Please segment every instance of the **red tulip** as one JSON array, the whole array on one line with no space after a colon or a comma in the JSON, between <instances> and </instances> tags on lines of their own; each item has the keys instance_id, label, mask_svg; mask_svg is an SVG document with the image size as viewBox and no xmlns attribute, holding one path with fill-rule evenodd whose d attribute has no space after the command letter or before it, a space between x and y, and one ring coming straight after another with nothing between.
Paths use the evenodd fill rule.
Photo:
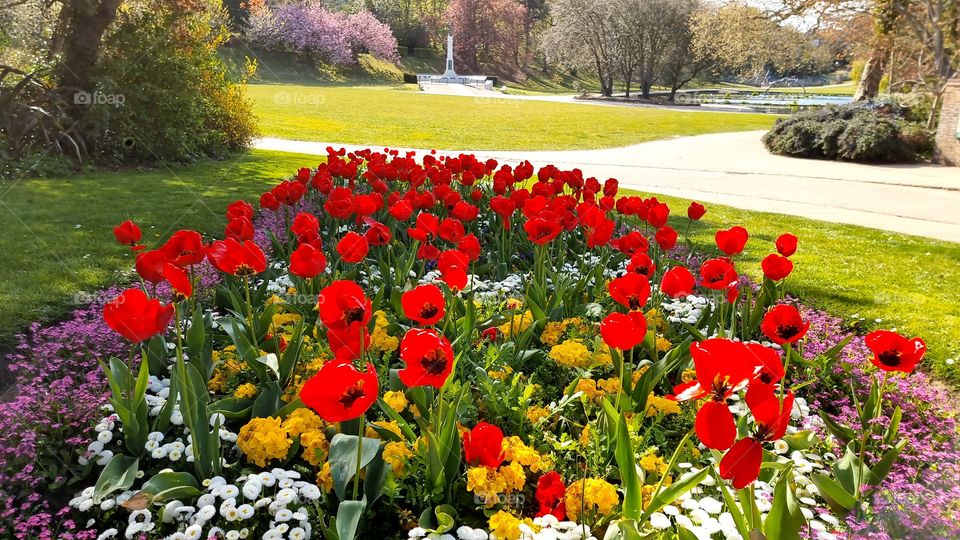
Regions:
<instances>
[{"instance_id":1,"label":"red tulip","mask_svg":"<svg viewBox=\"0 0 960 540\"><path fill-rule=\"evenodd\" d=\"M766 278L776 282L786 278L793 271L793 263L786 257L776 254L769 254L761 263L761 267Z\"/></svg>"},{"instance_id":2,"label":"red tulip","mask_svg":"<svg viewBox=\"0 0 960 540\"><path fill-rule=\"evenodd\" d=\"M413 208L409 201L401 200L389 208L388 212L396 221L407 221L412 216Z\"/></svg>"},{"instance_id":3,"label":"red tulip","mask_svg":"<svg viewBox=\"0 0 960 540\"><path fill-rule=\"evenodd\" d=\"M339 361L353 361L360 358L364 352L370 348L370 334L365 326L357 325L342 328L328 328L326 337L329 345L334 354L335 358Z\"/></svg>"},{"instance_id":4,"label":"red tulip","mask_svg":"<svg viewBox=\"0 0 960 540\"><path fill-rule=\"evenodd\" d=\"M318 297L319 319L327 328L340 329L351 327L365 327L371 318L372 310L372 302L366 298L363 289L353 281L339 280L333 282L322 290Z\"/></svg>"},{"instance_id":5,"label":"red tulip","mask_svg":"<svg viewBox=\"0 0 960 540\"><path fill-rule=\"evenodd\" d=\"M647 331L646 320L641 312L635 311L626 314L616 312L608 314L601 323L600 328L601 335L604 341L609 347L625 351L630 350L643 342Z\"/></svg>"},{"instance_id":6,"label":"red tulip","mask_svg":"<svg viewBox=\"0 0 960 540\"><path fill-rule=\"evenodd\" d=\"M909 339L894 332L886 330L877 330L865 336L865 344L872 351L874 355L871 361L875 366L884 371L898 371L906 373L911 373L924 356L926 348L925 342L920 338L916 337Z\"/></svg>"},{"instance_id":7,"label":"red tulip","mask_svg":"<svg viewBox=\"0 0 960 540\"><path fill-rule=\"evenodd\" d=\"M267 265L265 255L258 245L251 241L239 242L231 238L215 242L210 246L207 256L213 266L219 270L232 275L246 277L254 275L264 271Z\"/></svg>"},{"instance_id":8,"label":"red tulip","mask_svg":"<svg viewBox=\"0 0 960 540\"><path fill-rule=\"evenodd\" d=\"M496 196L490 199L491 210L499 216L503 220L505 229L510 229L510 220L512 215L516 209L516 203L512 200L508 198L500 196Z\"/></svg>"},{"instance_id":9,"label":"red tulip","mask_svg":"<svg viewBox=\"0 0 960 540\"><path fill-rule=\"evenodd\" d=\"M678 233L672 228L668 226L664 226L657 231L655 235L655 239L659 246L664 251L670 251L676 244Z\"/></svg>"},{"instance_id":10,"label":"red tulip","mask_svg":"<svg viewBox=\"0 0 960 540\"><path fill-rule=\"evenodd\" d=\"M706 208L701 204L695 201L690 203L687 212L688 218L691 220L697 221L701 219L706 212Z\"/></svg>"},{"instance_id":11,"label":"red tulip","mask_svg":"<svg viewBox=\"0 0 960 540\"><path fill-rule=\"evenodd\" d=\"M658 203L650 207L647 214L647 222L653 227L658 229L663 227L666 225L670 211L669 206L664 203Z\"/></svg>"},{"instance_id":12,"label":"red tulip","mask_svg":"<svg viewBox=\"0 0 960 540\"><path fill-rule=\"evenodd\" d=\"M162 249L168 253L173 263L179 266L190 266L200 263L206 256L207 246L203 242L202 237L198 232L189 230L180 230L173 234L169 240L165 243Z\"/></svg>"},{"instance_id":13,"label":"red tulip","mask_svg":"<svg viewBox=\"0 0 960 540\"><path fill-rule=\"evenodd\" d=\"M465 229L463 225L458 219L448 218L441 222L437 230L437 235L442 239L455 244L461 240L465 235Z\"/></svg>"},{"instance_id":14,"label":"red tulip","mask_svg":"<svg viewBox=\"0 0 960 540\"><path fill-rule=\"evenodd\" d=\"M351 420L362 416L376 401L380 384L374 366L368 362L364 372L359 372L352 363L332 361L323 365L316 375L307 381L300 390L300 398L304 405L316 412L319 416L328 422L339 422Z\"/></svg>"},{"instance_id":15,"label":"red tulip","mask_svg":"<svg viewBox=\"0 0 960 540\"><path fill-rule=\"evenodd\" d=\"M138 249L137 245L140 241L142 237L142 233L139 227L131 220L127 220L113 228L113 233L118 243L129 246L134 249Z\"/></svg>"},{"instance_id":16,"label":"red tulip","mask_svg":"<svg viewBox=\"0 0 960 540\"><path fill-rule=\"evenodd\" d=\"M370 245L379 246L388 244L392 239L392 233L389 227L379 222L370 220L369 227L364 235Z\"/></svg>"},{"instance_id":17,"label":"red tulip","mask_svg":"<svg viewBox=\"0 0 960 540\"><path fill-rule=\"evenodd\" d=\"M238 200L227 206L226 217L228 221L241 217L244 217L252 221L254 217L254 209L252 205L242 200Z\"/></svg>"},{"instance_id":18,"label":"red tulip","mask_svg":"<svg viewBox=\"0 0 960 540\"><path fill-rule=\"evenodd\" d=\"M663 293L672 298L684 297L693 294L695 287L695 279L691 272L685 267L681 266L677 266L665 272L661 280L660 289Z\"/></svg>"},{"instance_id":19,"label":"red tulip","mask_svg":"<svg viewBox=\"0 0 960 540\"><path fill-rule=\"evenodd\" d=\"M751 484L758 478L762 462L763 443L776 441L783 437L789 424L790 417L794 402L793 391L787 393L782 404L771 387L766 385L749 389L746 400L755 420L755 432L752 436L743 438L731 447L722 459L719 465L720 477L731 480L735 489L741 489Z\"/></svg>"},{"instance_id":20,"label":"red tulip","mask_svg":"<svg viewBox=\"0 0 960 540\"><path fill-rule=\"evenodd\" d=\"M635 273L628 273L629 274L616 278L609 283L608 288L612 299L630 310L638 310L643 308L649 299L650 291L650 285L646 278Z\"/></svg>"},{"instance_id":21,"label":"red tulip","mask_svg":"<svg viewBox=\"0 0 960 540\"><path fill-rule=\"evenodd\" d=\"M706 397L710 399L701 406L695 420L695 428L698 436L706 447L723 451L733 445L737 431L735 420L727 405L727 399L736 392L744 388L755 379L763 364L758 356L759 352L742 343L720 338L715 338L693 343L690 348L697 377L694 381L676 386L674 399L681 401Z\"/></svg>"},{"instance_id":22,"label":"red tulip","mask_svg":"<svg viewBox=\"0 0 960 540\"><path fill-rule=\"evenodd\" d=\"M468 278L468 271L470 260L466 254L457 250L446 250L439 255L438 260L438 268L441 273L441 277L446 284L453 290L460 290L467 286Z\"/></svg>"},{"instance_id":23,"label":"red tulip","mask_svg":"<svg viewBox=\"0 0 960 540\"><path fill-rule=\"evenodd\" d=\"M326 268L327 262L323 252L312 245L307 243L301 245L291 254L289 270L291 274L306 279L310 279L322 273Z\"/></svg>"},{"instance_id":24,"label":"red tulip","mask_svg":"<svg viewBox=\"0 0 960 540\"><path fill-rule=\"evenodd\" d=\"M192 294L192 284L189 277L184 269L170 263L165 263L162 270L165 279L169 282L173 290L175 296L179 299L189 298Z\"/></svg>"},{"instance_id":25,"label":"red tulip","mask_svg":"<svg viewBox=\"0 0 960 540\"><path fill-rule=\"evenodd\" d=\"M478 239L472 232L462 238L457 244L457 250L467 255L470 261L476 261L479 257L481 253L481 247Z\"/></svg>"},{"instance_id":26,"label":"red tulip","mask_svg":"<svg viewBox=\"0 0 960 540\"><path fill-rule=\"evenodd\" d=\"M369 251L369 242L365 237L355 232L351 231L346 233L336 246L336 250L344 262L351 263L359 263L365 259Z\"/></svg>"},{"instance_id":27,"label":"red tulip","mask_svg":"<svg viewBox=\"0 0 960 540\"><path fill-rule=\"evenodd\" d=\"M523 227L528 239L535 244L540 245L544 245L556 238L563 229L559 223L555 220L550 220L538 217L526 220Z\"/></svg>"},{"instance_id":28,"label":"red tulip","mask_svg":"<svg viewBox=\"0 0 960 540\"><path fill-rule=\"evenodd\" d=\"M537 486L535 496L539 505L539 509L535 517L539 517L550 514L562 521L566 519L566 514L564 500L566 488L565 484L560 474L555 471L551 471L538 478Z\"/></svg>"},{"instance_id":29,"label":"red tulip","mask_svg":"<svg viewBox=\"0 0 960 540\"><path fill-rule=\"evenodd\" d=\"M651 258L646 253L638 252L632 256L626 268L628 272L638 274L645 277L648 280L652 278L655 272L656 268Z\"/></svg>"},{"instance_id":30,"label":"red tulip","mask_svg":"<svg viewBox=\"0 0 960 540\"><path fill-rule=\"evenodd\" d=\"M797 249L798 240L796 236L786 233L778 237L775 244L778 252L785 257L789 257L795 253Z\"/></svg>"},{"instance_id":31,"label":"red tulip","mask_svg":"<svg viewBox=\"0 0 960 540\"><path fill-rule=\"evenodd\" d=\"M603 246L608 244L614 231L615 225L615 221L608 219L603 219L598 225L590 230L587 240L587 247L592 250L598 246Z\"/></svg>"},{"instance_id":32,"label":"red tulip","mask_svg":"<svg viewBox=\"0 0 960 540\"><path fill-rule=\"evenodd\" d=\"M715 235L715 240L719 249L729 256L733 256L742 252L749 237L747 230L739 226L735 226L730 229L717 231Z\"/></svg>"},{"instance_id":33,"label":"red tulip","mask_svg":"<svg viewBox=\"0 0 960 540\"><path fill-rule=\"evenodd\" d=\"M649 249L649 243L643 235L636 231L633 231L613 241L611 244L614 248L627 255L631 256L639 252L647 252Z\"/></svg>"},{"instance_id":34,"label":"red tulip","mask_svg":"<svg viewBox=\"0 0 960 540\"><path fill-rule=\"evenodd\" d=\"M242 242L253 240L254 234L254 228L252 222L247 217L238 217L229 221L225 229L225 237L233 239Z\"/></svg>"},{"instance_id":35,"label":"red tulip","mask_svg":"<svg viewBox=\"0 0 960 540\"><path fill-rule=\"evenodd\" d=\"M140 289L127 289L104 306L103 315L107 325L127 340L133 343L140 343L160 334L164 333L174 314L174 308L172 304L164 305L157 299L148 299L147 295Z\"/></svg>"},{"instance_id":36,"label":"red tulip","mask_svg":"<svg viewBox=\"0 0 960 540\"><path fill-rule=\"evenodd\" d=\"M259 202L261 207L268 210L275 211L280 208L280 203L274 195L270 192L266 192L261 195Z\"/></svg>"},{"instance_id":37,"label":"red tulip","mask_svg":"<svg viewBox=\"0 0 960 540\"><path fill-rule=\"evenodd\" d=\"M779 304L769 309L763 318L761 325L762 332L772 341L780 345L796 342L803 338L809 328L810 324L803 321L800 313L795 306L787 304Z\"/></svg>"},{"instance_id":38,"label":"red tulip","mask_svg":"<svg viewBox=\"0 0 960 540\"><path fill-rule=\"evenodd\" d=\"M474 428L463 435L463 443L466 462L472 466L480 465L491 468L497 468L504 461L502 445L504 438L502 431L497 426L484 422L479 422Z\"/></svg>"},{"instance_id":39,"label":"red tulip","mask_svg":"<svg viewBox=\"0 0 960 540\"><path fill-rule=\"evenodd\" d=\"M164 281L163 266L172 261L167 252L162 249L155 249L157 250L144 251L137 254L135 262L135 271L145 280L155 284Z\"/></svg>"},{"instance_id":40,"label":"red tulip","mask_svg":"<svg viewBox=\"0 0 960 540\"><path fill-rule=\"evenodd\" d=\"M701 284L705 287L715 290L723 290L737 283L739 279L738 275L731 261L726 258L722 257L720 258L710 259L702 264L700 270Z\"/></svg>"},{"instance_id":41,"label":"red tulip","mask_svg":"<svg viewBox=\"0 0 960 540\"><path fill-rule=\"evenodd\" d=\"M419 286L401 295L401 305L406 317L422 325L434 325L445 317L445 301L444 296L440 288L434 285L427 284Z\"/></svg>"},{"instance_id":42,"label":"red tulip","mask_svg":"<svg viewBox=\"0 0 960 540\"><path fill-rule=\"evenodd\" d=\"M314 237L319 235L319 221L317 217L312 214L305 212L299 212L295 217L290 230L298 237Z\"/></svg>"},{"instance_id":43,"label":"red tulip","mask_svg":"<svg viewBox=\"0 0 960 540\"><path fill-rule=\"evenodd\" d=\"M398 374L402 383L408 387L429 386L440 388L444 385L453 368L453 352L449 341L434 330L415 328L407 331L400 344L400 357L405 363L405 367L399 370Z\"/></svg>"}]
</instances>

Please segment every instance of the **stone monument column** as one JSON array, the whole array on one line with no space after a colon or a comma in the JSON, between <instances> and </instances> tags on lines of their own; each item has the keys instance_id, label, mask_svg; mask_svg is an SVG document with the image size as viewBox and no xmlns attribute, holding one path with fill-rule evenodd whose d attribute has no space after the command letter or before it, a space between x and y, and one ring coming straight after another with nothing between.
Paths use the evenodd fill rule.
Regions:
<instances>
[{"instance_id":1,"label":"stone monument column","mask_svg":"<svg viewBox=\"0 0 960 540\"><path fill-rule=\"evenodd\" d=\"M452 33L448 33L447 37L446 56L446 65L444 75L443 73L443 78L452 78L456 77L456 73L454 69L453 42L453 38Z\"/></svg>"}]
</instances>

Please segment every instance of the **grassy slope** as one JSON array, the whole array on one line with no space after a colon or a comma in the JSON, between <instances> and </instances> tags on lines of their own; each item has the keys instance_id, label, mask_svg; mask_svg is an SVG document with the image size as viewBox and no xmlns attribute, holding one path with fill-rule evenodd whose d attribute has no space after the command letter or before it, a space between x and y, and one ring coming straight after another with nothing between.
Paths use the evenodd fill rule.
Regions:
<instances>
[{"instance_id":1,"label":"grassy slope","mask_svg":"<svg viewBox=\"0 0 960 540\"><path fill-rule=\"evenodd\" d=\"M0 275L0 346L10 345L14 330L32 321L54 319L74 307L77 291L92 291L118 280L117 274L132 269L132 256L113 240L112 227L124 219L134 219L144 230L144 241L148 246L182 228L194 228L207 233L222 235L224 206L238 198L253 200L265 189L300 166L316 164L318 158L282 153L256 152L234 160L143 172L134 171L85 173L63 178L31 179L0 185L0 252L5 254L5 269Z\"/></svg>"},{"instance_id":2,"label":"grassy slope","mask_svg":"<svg viewBox=\"0 0 960 540\"><path fill-rule=\"evenodd\" d=\"M236 160L154 171L82 174L67 178L25 180L12 185L0 184L0 251L6 255L6 271L0 274L0 334L8 342L12 332L29 321L52 319L71 308L76 290L91 291L118 280L118 274L130 270L132 260L125 250L112 241L111 226L130 217L142 225L148 245L179 228L194 228L219 236L224 223L222 215L225 205L239 197L251 200L284 175L317 162L316 156L254 151ZM924 336L931 348L929 365L955 382L960 380L960 371L943 360L957 357L960 340L960 274L953 271L960 262L960 245L776 214L747 211L709 204L707 216L691 230L693 239L698 245L711 246L713 230L741 223L752 232L748 250L741 258L741 269L756 277L760 275L758 261L772 250L774 238L782 232L791 231L800 238L796 273L787 280L793 292L818 306L851 319L859 315L862 327L896 327L903 332ZM689 201L661 196L682 216ZM673 224L682 234L686 218L679 218Z\"/></svg>"},{"instance_id":3,"label":"grassy slope","mask_svg":"<svg viewBox=\"0 0 960 540\"><path fill-rule=\"evenodd\" d=\"M551 150L614 147L668 137L727 131L766 129L772 125L775 117L767 115L691 112L644 108L606 107L536 101L431 95L400 91L389 87L342 87L295 85L249 85L248 90L265 135L292 139L408 147L485 150Z\"/></svg>"}]
</instances>

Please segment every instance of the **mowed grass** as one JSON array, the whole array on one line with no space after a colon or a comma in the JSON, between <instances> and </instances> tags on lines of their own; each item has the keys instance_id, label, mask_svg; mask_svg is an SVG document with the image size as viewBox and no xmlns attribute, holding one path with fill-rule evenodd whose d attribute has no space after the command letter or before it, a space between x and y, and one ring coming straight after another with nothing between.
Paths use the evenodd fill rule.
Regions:
<instances>
[{"instance_id":1,"label":"mowed grass","mask_svg":"<svg viewBox=\"0 0 960 540\"><path fill-rule=\"evenodd\" d=\"M76 306L77 291L93 292L109 284L125 281L132 266L131 254L113 242L111 227L127 218L141 223L147 245L155 244L181 228L192 228L218 236L222 235L224 206L240 197L253 201L261 192L302 166L315 166L319 157L275 152L253 151L234 160L143 172L101 172L54 179L30 179L0 186L0 248L5 256L5 270L0 276L0 343L9 345L13 333L34 321L51 321ZM956 364L946 363L960 354L960 245L858 227L708 204L705 218L691 228L691 238L702 249L713 249L713 232L740 223L752 233L745 253L738 257L740 269L755 278L760 277L759 261L774 249L773 242L781 232L792 232L800 238L795 271L788 281L789 291L811 304L843 317L864 331L879 326L926 338L930 351L926 367L957 384L960 379ZM688 200L658 196L673 207L672 225L683 234Z\"/></svg>"},{"instance_id":2,"label":"mowed grass","mask_svg":"<svg viewBox=\"0 0 960 540\"><path fill-rule=\"evenodd\" d=\"M351 87L284 85L248 85L248 91L264 135L299 140L414 148L438 148L454 150L559 150L616 147L658 139L707 133L767 129L774 123L775 116L756 114L685 112L665 109L598 106L500 98L479 98L423 94L392 87Z\"/></svg>"},{"instance_id":3,"label":"mowed grass","mask_svg":"<svg viewBox=\"0 0 960 540\"><path fill-rule=\"evenodd\" d=\"M4 255L4 270L0 274L0 352L12 343L14 333L34 321L52 321L86 301L88 295L109 284L128 281L124 275L132 269L133 259L129 251L115 242L111 229L123 220L132 219L143 228L145 245L151 246L165 239L175 230L187 228L221 236L225 222L223 215L227 204L239 198L255 201L259 194L301 166L317 165L317 157L281 153L254 152L233 160L139 172L99 172L59 178L30 179L0 183L0 251Z\"/></svg>"},{"instance_id":4,"label":"mowed grass","mask_svg":"<svg viewBox=\"0 0 960 540\"><path fill-rule=\"evenodd\" d=\"M960 384L960 291L960 244L853 226L764 212L749 211L704 202L708 209L703 219L691 227L691 238L697 247L718 253L714 241L715 230L739 224L748 229L750 236L745 252L737 256L738 270L758 280L763 277L759 262L767 255L775 252L774 241L781 233L790 232L799 237L799 249L792 259L795 264L794 272L787 279L788 292L808 304L844 318L853 327L863 331L880 328L893 329L911 336L921 336L928 343L928 353L924 368L956 384ZM670 222L682 235L687 224L686 211L689 200L657 195L658 199L668 203L678 216Z\"/></svg>"}]
</instances>

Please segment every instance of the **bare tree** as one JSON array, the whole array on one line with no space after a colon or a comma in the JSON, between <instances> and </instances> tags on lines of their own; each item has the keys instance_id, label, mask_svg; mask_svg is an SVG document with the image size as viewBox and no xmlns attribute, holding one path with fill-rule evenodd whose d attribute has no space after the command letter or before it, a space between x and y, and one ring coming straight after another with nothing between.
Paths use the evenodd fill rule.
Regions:
<instances>
[{"instance_id":1,"label":"bare tree","mask_svg":"<svg viewBox=\"0 0 960 540\"><path fill-rule=\"evenodd\" d=\"M556 0L549 5L553 25L544 31L541 47L548 59L571 68L594 69L600 82L602 96L611 96L613 91L617 49L613 15L615 2L611 0Z\"/></svg>"}]
</instances>

